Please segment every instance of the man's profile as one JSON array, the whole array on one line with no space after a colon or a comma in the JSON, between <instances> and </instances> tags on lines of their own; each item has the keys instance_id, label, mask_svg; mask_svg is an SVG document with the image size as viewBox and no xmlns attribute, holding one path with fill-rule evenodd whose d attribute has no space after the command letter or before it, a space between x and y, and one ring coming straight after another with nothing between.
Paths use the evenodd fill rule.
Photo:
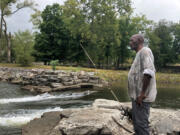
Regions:
<instances>
[{"instance_id":1,"label":"man's profile","mask_svg":"<svg viewBox=\"0 0 180 135\"><path fill-rule=\"evenodd\" d=\"M134 34L130 39L129 46L130 44L131 49L136 51L136 56L134 60L128 75L128 94L132 101L132 114L133 124L135 132L136 135L148 135L150 134L149 127L149 122L148 120L150 111L150 107L151 103L155 101L156 96L157 92L156 87L155 70L154 63L154 57L149 47L144 47L144 40L143 36L139 34Z\"/></svg>"}]
</instances>

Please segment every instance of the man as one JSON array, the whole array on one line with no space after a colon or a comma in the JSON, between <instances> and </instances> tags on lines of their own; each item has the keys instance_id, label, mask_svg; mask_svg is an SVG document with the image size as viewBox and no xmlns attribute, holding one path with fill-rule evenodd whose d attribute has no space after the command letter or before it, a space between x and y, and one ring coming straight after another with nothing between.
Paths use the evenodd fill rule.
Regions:
<instances>
[{"instance_id":1,"label":"man","mask_svg":"<svg viewBox=\"0 0 180 135\"><path fill-rule=\"evenodd\" d=\"M136 51L136 56L134 60L128 75L128 93L132 101L132 114L133 124L135 132L136 135L149 135L149 121L148 121L150 110L150 104L155 100L157 92L156 88L155 71L154 62L154 58L150 48L146 47L144 47L144 39L142 35L138 34L134 35L130 38L130 45L131 49Z\"/></svg>"}]
</instances>

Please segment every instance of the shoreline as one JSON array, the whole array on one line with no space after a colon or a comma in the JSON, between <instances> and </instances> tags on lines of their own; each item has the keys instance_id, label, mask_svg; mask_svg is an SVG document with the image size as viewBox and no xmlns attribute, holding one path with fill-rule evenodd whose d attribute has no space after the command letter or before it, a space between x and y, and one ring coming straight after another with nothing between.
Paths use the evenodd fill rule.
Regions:
<instances>
[{"instance_id":1,"label":"shoreline","mask_svg":"<svg viewBox=\"0 0 180 135\"><path fill-rule=\"evenodd\" d=\"M64 91L78 89L84 89L91 88L89 89L97 88L101 88L107 85L107 82L100 78L96 76L94 72L87 72L83 71L77 72L69 72L62 70L58 70L54 71L47 69L32 69L14 68L4 67L0 67L0 81L8 82L14 84L18 84L22 86L21 88L25 90L29 90L31 92L43 93L50 92Z\"/></svg>"},{"instance_id":2,"label":"shoreline","mask_svg":"<svg viewBox=\"0 0 180 135\"><path fill-rule=\"evenodd\" d=\"M76 67L58 66L57 65L57 70L63 70L67 72L78 72L82 71L89 72L94 72L96 76L97 76L102 79L110 83L110 84L117 81L120 82L126 82L127 80L128 70L114 70L98 69L90 68ZM180 73L164 73L158 72L157 71L156 76L157 85L164 85L168 86L169 85L173 85L180 84ZM0 63L0 68L10 68L25 69L23 70L30 69L46 69L51 70L51 66L40 65L36 65L28 67L21 67L17 64L4 64Z\"/></svg>"}]
</instances>

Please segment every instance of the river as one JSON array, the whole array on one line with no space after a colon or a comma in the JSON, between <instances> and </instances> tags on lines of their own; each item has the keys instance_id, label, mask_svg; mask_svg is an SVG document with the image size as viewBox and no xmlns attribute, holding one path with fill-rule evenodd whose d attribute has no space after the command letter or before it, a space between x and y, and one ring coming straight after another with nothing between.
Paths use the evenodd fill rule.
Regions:
<instances>
[{"instance_id":1,"label":"river","mask_svg":"<svg viewBox=\"0 0 180 135\"><path fill-rule=\"evenodd\" d=\"M90 106L95 99L100 98L110 99L114 99L111 93L108 89L96 90L79 90L63 92L58 92L49 94L47 93L36 95L38 94L33 94L27 91L21 90L20 86L6 83L0 82L0 135L21 135L21 127L32 119L40 117L44 112L55 111L60 111L67 108L75 108L79 107ZM159 108L163 108L180 109L180 89L171 87L165 88L158 88L158 93L156 102L152 104L152 107ZM112 88L115 93L121 102L125 102L129 101L126 87L121 85L120 83L116 83Z\"/></svg>"}]
</instances>

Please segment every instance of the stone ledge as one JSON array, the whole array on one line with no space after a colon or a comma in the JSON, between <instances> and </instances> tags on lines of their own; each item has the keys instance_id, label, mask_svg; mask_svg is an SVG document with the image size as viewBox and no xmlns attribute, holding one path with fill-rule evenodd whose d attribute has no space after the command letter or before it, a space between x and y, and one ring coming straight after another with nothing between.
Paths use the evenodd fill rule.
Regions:
<instances>
[{"instance_id":1,"label":"stone ledge","mask_svg":"<svg viewBox=\"0 0 180 135\"><path fill-rule=\"evenodd\" d=\"M14 84L18 84L24 86L21 88L28 90L32 92L36 92L40 93L56 91L68 90L79 89L87 88L102 87L107 85L107 83L103 80L96 76L94 76L94 73L90 72L90 73L82 71L78 72L67 72L60 70L55 71L43 69L29 69L9 68L4 68L0 67L0 80L2 81L6 81Z\"/></svg>"},{"instance_id":2,"label":"stone ledge","mask_svg":"<svg viewBox=\"0 0 180 135\"><path fill-rule=\"evenodd\" d=\"M84 108L70 109L63 110L62 112L59 112L59 116L56 115L55 112L51 112L44 114L41 118L33 120L22 128L22 135L60 135L133 135L133 127L131 122L128 117L124 114L123 109L127 108L131 109L131 103L120 103L116 101L109 100L103 99L97 99L91 107ZM151 108L150 118L151 130L151 135L175 135L180 133L180 110L176 110L158 109ZM58 122L54 122L54 121L50 119L57 118ZM54 126L48 127L48 123ZM53 118L48 118L50 117L55 117ZM47 133L47 128L49 130Z\"/></svg>"}]
</instances>

